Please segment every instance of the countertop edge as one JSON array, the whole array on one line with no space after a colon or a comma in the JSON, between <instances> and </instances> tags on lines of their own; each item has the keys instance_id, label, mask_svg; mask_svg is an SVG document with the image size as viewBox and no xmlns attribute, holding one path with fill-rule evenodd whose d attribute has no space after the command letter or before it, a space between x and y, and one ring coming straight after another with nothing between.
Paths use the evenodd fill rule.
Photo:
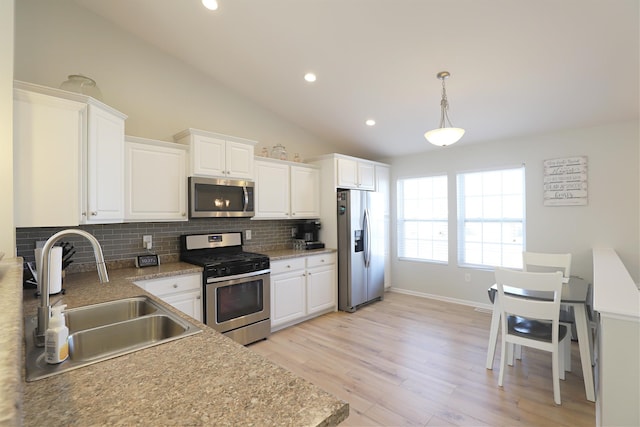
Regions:
<instances>
[{"instance_id":1,"label":"countertop edge","mask_svg":"<svg viewBox=\"0 0 640 427\"><path fill-rule=\"evenodd\" d=\"M320 248L322 249L303 250L289 249L269 250L265 251L261 251L262 254L269 256L271 261L276 261L286 259L319 255L323 254L336 253L336 249L328 248Z\"/></svg>"},{"instance_id":2,"label":"countertop edge","mask_svg":"<svg viewBox=\"0 0 640 427\"><path fill-rule=\"evenodd\" d=\"M23 399L24 395L22 374L23 356L22 348L23 344L23 291L22 286L23 258L12 258L0 260L0 288L3 296L0 300L0 317L3 321L4 329L0 337L0 389L0 425L15 426L22 426L23 412Z\"/></svg>"}]
</instances>

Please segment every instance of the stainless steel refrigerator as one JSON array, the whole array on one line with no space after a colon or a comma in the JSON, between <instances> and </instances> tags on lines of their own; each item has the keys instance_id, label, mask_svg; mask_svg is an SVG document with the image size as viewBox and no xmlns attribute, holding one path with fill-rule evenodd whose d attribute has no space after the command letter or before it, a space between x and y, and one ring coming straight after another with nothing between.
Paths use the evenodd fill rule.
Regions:
<instances>
[{"instance_id":1,"label":"stainless steel refrigerator","mask_svg":"<svg viewBox=\"0 0 640 427\"><path fill-rule=\"evenodd\" d=\"M350 190L339 189L337 193L338 239L338 308L343 311L354 312L359 306L373 301L382 299L384 291L384 230L383 201L382 194L370 191Z\"/></svg>"}]
</instances>

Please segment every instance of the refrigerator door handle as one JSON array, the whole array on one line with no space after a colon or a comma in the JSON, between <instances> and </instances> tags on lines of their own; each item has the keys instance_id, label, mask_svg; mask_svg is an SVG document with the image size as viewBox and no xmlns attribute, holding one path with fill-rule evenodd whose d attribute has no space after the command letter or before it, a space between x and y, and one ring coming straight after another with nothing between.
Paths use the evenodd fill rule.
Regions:
<instances>
[{"instance_id":1,"label":"refrigerator door handle","mask_svg":"<svg viewBox=\"0 0 640 427\"><path fill-rule=\"evenodd\" d=\"M371 233L370 217L368 209L365 209L364 214L364 251L365 267L369 268L371 257L371 249L370 245Z\"/></svg>"}]
</instances>

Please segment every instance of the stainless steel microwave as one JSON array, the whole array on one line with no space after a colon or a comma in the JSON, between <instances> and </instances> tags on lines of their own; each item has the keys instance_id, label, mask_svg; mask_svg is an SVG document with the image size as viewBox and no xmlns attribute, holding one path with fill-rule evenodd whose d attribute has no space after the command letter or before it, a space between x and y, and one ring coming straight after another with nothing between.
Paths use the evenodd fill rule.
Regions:
<instances>
[{"instance_id":1,"label":"stainless steel microwave","mask_svg":"<svg viewBox=\"0 0 640 427\"><path fill-rule=\"evenodd\" d=\"M217 217L254 217L254 181L209 178L193 177L189 177L189 217L194 218Z\"/></svg>"}]
</instances>

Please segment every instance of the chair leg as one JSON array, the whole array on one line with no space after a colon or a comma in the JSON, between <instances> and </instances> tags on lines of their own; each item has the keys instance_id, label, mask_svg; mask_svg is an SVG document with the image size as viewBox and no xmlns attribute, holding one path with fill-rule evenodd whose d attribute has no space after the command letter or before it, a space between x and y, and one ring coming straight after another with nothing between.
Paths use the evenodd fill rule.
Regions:
<instances>
[{"instance_id":1,"label":"chair leg","mask_svg":"<svg viewBox=\"0 0 640 427\"><path fill-rule=\"evenodd\" d=\"M560 347L563 349L563 353L564 367L563 371L570 372L572 371L571 362L571 340L569 336L565 336L565 339L560 343ZM564 374L562 374L561 379L564 379Z\"/></svg>"},{"instance_id":2,"label":"chair leg","mask_svg":"<svg viewBox=\"0 0 640 427\"><path fill-rule=\"evenodd\" d=\"M516 344L509 343L507 346L507 351L506 356L509 367L514 365L515 358L514 357Z\"/></svg>"},{"instance_id":3,"label":"chair leg","mask_svg":"<svg viewBox=\"0 0 640 427\"><path fill-rule=\"evenodd\" d=\"M502 340L501 349L500 368L498 381L498 385L501 387L503 386L503 382L504 372L506 369L508 357L506 356L507 348L508 347L512 347L512 344L507 345L506 341L503 337Z\"/></svg>"},{"instance_id":4,"label":"chair leg","mask_svg":"<svg viewBox=\"0 0 640 427\"><path fill-rule=\"evenodd\" d=\"M559 380L565 380L565 373L566 369L565 365L567 350L566 341L567 343L567 336L559 343L558 350L559 375Z\"/></svg>"},{"instance_id":5,"label":"chair leg","mask_svg":"<svg viewBox=\"0 0 640 427\"><path fill-rule=\"evenodd\" d=\"M522 346L520 345L515 345L515 359L520 360L522 360Z\"/></svg>"},{"instance_id":6,"label":"chair leg","mask_svg":"<svg viewBox=\"0 0 640 427\"><path fill-rule=\"evenodd\" d=\"M561 405L560 388L560 382L559 373L560 371L559 352L553 350L552 355L552 375L554 395L554 401L557 405Z\"/></svg>"}]
</instances>

